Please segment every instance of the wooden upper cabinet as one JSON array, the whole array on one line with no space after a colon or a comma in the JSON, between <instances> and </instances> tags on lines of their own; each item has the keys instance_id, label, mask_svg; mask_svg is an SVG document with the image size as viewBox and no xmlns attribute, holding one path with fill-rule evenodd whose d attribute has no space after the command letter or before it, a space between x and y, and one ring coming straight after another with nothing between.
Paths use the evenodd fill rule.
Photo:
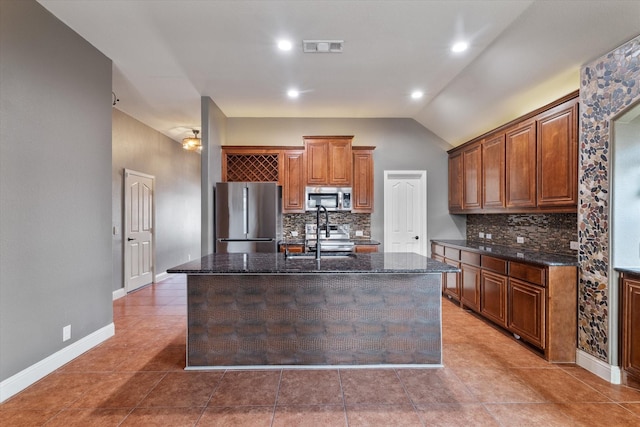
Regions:
<instances>
[{"instance_id":1,"label":"wooden upper cabinet","mask_svg":"<svg viewBox=\"0 0 640 427\"><path fill-rule=\"evenodd\" d=\"M353 147L353 171L352 206L352 212L357 213L369 213L373 212L374 180L374 174L373 151L374 147Z\"/></svg>"},{"instance_id":2,"label":"wooden upper cabinet","mask_svg":"<svg viewBox=\"0 0 640 427\"><path fill-rule=\"evenodd\" d=\"M484 139L482 145L482 192L483 196L482 203L483 208L487 209L494 208L505 208L505 133L500 134L490 136Z\"/></svg>"},{"instance_id":3,"label":"wooden upper cabinet","mask_svg":"<svg viewBox=\"0 0 640 427\"><path fill-rule=\"evenodd\" d=\"M463 210L479 209L482 207L482 183L481 179L482 151L482 146L478 144L465 149L462 154L463 156Z\"/></svg>"},{"instance_id":4,"label":"wooden upper cabinet","mask_svg":"<svg viewBox=\"0 0 640 427\"><path fill-rule=\"evenodd\" d=\"M283 150L284 178L282 193L283 213L305 213L305 190L304 186L305 174L304 150L298 149L296 150Z\"/></svg>"},{"instance_id":5,"label":"wooden upper cabinet","mask_svg":"<svg viewBox=\"0 0 640 427\"><path fill-rule=\"evenodd\" d=\"M306 150L306 171L307 175L306 184L312 186L320 186L324 185L333 186L345 186L347 187L352 185L352 136L310 137L306 136L304 139Z\"/></svg>"},{"instance_id":6,"label":"wooden upper cabinet","mask_svg":"<svg viewBox=\"0 0 640 427\"><path fill-rule=\"evenodd\" d=\"M463 207L462 201L463 199L463 161L462 152L460 151L450 154L448 161L448 196L449 210L453 213L460 212Z\"/></svg>"},{"instance_id":7,"label":"wooden upper cabinet","mask_svg":"<svg viewBox=\"0 0 640 427\"><path fill-rule=\"evenodd\" d=\"M506 207L536 207L536 122L532 120L523 123L511 129L506 131L505 140L506 186Z\"/></svg>"},{"instance_id":8,"label":"wooden upper cabinet","mask_svg":"<svg viewBox=\"0 0 640 427\"><path fill-rule=\"evenodd\" d=\"M537 118L538 143L537 148L537 169L538 177L537 198L538 206L542 207L549 206L558 206L577 205L577 162L578 156L577 133L577 116L578 104L577 100L573 100L550 110Z\"/></svg>"}]
</instances>

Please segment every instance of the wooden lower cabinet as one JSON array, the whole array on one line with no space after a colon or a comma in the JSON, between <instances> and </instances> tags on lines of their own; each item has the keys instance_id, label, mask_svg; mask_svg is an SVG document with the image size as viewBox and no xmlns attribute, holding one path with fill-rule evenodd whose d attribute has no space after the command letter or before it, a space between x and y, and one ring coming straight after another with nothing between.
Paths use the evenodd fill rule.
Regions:
<instances>
[{"instance_id":1,"label":"wooden lower cabinet","mask_svg":"<svg viewBox=\"0 0 640 427\"><path fill-rule=\"evenodd\" d=\"M378 245L355 245L353 250L357 253L374 253L378 252Z\"/></svg>"},{"instance_id":2,"label":"wooden lower cabinet","mask_svg":"<svg viewBox=\"0 0 640 427\"><path fill-rule=\"evenodd\" d=\"M507 308L508 306L507 328L512 332L533 345L544 348L545 344L545 289L514 278L510 278L508 285Z\"/></svg>"},{"instance_id":3,"label":"wooden lower cabinet","mask_svg":"<svg viewBox=\"0 0 640 427\"><path fill-rule=\"evenodd\" d=\"M621 337L620 341L621 347L620 351L621 359L622 377L623 383L631 387L640 388L640 275L635 275L627 273L623 273L620 279L621 287L620 291L621 301Z\"/></svg>"},{"instance_id":4,"label":"wooden lower cabinet","mask_svg":"<svg viewBox=\"0 0 640 427\"><path fill-rule=\"evenodd\" d=\"M460 299L463 306L470 308L475 311L479 311L480 307L480 269L475 266L462 263L460 264L461 272L460 274L461 280L460 292L461 291Z\"/></svg>"},{"instance_id":5,"label":"wooden lower cabinet","mask_svg":"<svg viewBox=\"0 0 640 427\"><path fill-rule=\"evenodd\" d=\"M503 327L507 327L507 289L508 279L506 276L483 270L480 279L480 313L497 324Z\"/></svg>"},{"instance_id":6,"label":"wooden lower cabinet","mask_svg":"<svg viewBox=\"0 0 640 427\"><path fill-rule=\"evenodd\" d=\"M284 244L280 244L279 251L282 252L286 252L287 248L290 253L301 253L305 252L305 245L303 244L287 244L289 245Z\"/></svg>"},{"instance_id":7,"label":"wooden lower cabinet","mask_svg":"<svg viewBox=\"0 0 640 427\"><path fill-rule=\"evenodd\" d=\"M445 273L443 277L443 293L447 296L459 302L461 293L460 286L459 273ZM454 267L460 268L460 262L458 261L448 259L444 259L445 263Z\"/></svg>"},{"instance_id":8,"label":"wooden lower cabinet","mask_svg":"<svg viewBox=\"0 0 640 427\"><path fill-rule=\"evenodd\" d=\"M443 295L460 302L461 307L470 308L486 319L512 333L518 338L536 348L546 360L556 363L575 363L577 344L577 267L569 265L540 265L533 263L513 261L495 254L487 255L485 251L471 251L439 243L432 243L432 258L460 269L460 273L443 274ZM640 375L640 326L637 326L632 339L639 344L632 359ZM634 296L636 302L635 321L640 322L640 277Z\"/></svg>"}]
</instances>

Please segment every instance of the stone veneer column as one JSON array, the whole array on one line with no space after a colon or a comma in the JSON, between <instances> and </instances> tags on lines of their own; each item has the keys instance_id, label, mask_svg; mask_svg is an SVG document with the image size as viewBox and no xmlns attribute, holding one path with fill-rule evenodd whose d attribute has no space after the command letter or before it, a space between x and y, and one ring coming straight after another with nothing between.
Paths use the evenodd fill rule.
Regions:
<instances>
[{"instance_id":1,"label":"stone veneer column","mask_svg":"<svg viewBox=\"0 0 640 427\"><path fill-rule=\"evenodd\" d=\"M609 233L610 209L611 120L634 103L640 99L640 37L639 36L584 67L581 73L580 104L580 150L578 228L580 246L579 263L578 316L578 348L605 361L609 361L608 344L610 340L608 328L610 285L608 275L610 260Z\"/></svg>"}]
</instances>

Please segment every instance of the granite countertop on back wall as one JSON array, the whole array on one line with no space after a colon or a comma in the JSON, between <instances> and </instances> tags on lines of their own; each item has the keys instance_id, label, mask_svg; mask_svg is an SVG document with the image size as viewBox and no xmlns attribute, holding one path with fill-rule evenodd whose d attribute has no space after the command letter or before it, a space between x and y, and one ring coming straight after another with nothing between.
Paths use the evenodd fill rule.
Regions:
<instances>
[{"instance_id":1,"label":"granite countertop on back wall","mask_svg":"<svg viewBox=\"0 0 640 427\"><path fill-rule=\"evenodd\" d=\"M364 238L353 238L348 240L356 245L378 245L382 244L379 241L363 237ZM287 240L281 240L277 243L280 245L288 244L291 245L305 245L306 243L305 239L298 237L286 239Z\"/></svg>"},{"instance_id":2,"label":"granite countertop on back wall","mask_svg":"<svg viewBox=\"0 0 640 427\"><path fill-rule=\"evenodd\" d=\"M486 244L485 242L478 242L466 240L454 240L432 239L433 243L446 245L486 255L495 255L513 261L520 261L547 266L578 266L577 252L575 256L528 250L524 248L516 248L507 246Z\"/></svg>"}]
</instances>

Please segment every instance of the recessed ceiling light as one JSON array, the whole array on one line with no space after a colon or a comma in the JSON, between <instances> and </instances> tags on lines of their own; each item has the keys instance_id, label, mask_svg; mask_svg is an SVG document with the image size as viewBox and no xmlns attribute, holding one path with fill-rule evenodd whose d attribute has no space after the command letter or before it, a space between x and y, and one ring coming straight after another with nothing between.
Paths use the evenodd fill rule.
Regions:
<instances>
[{"instance_id":1,"label":"recessed ceiling light","mask_svg":"<svg viewBox=\"0 0 640 427\"><path fill-rule=\"evenodd\" d=\"M461 41L454 43L451 49L453 53L454 52L457 53L462 52L468 49L468 43L464 41Z\"/></svg>"},{"instance_id":2,"label":"recessed ceiling light","mask_svg":"<svg viewBox=\"0 0 640 427\"><path fill-rule=\"evenodd\" d=\"M293 98L298 98L299 96L299 91L295 89L289 89L287 93L288 97Z\"/></svg>"},{"instance_id":3,"label":"recessed ceiling light","mask_svg":"<svg viewBox=\"0 0 640 427\"><path fill-rule=\"evenodd\" d=\"M279 40L277 45L279 49L284 51L288 51L292 49L292 44L290 41L286 40Z\"/></svg>"},{"instance_id":4,"label":"recessed ceiling light","mask_svg":"<svg viewBox=\"0 0 640 427\"><path fill-rule=\"evenodd\" d=\"M411 98L414 99L419 99L423 97L424 93L422 91L416 90L411 93Z\"/></svg>"}]
</instances>

